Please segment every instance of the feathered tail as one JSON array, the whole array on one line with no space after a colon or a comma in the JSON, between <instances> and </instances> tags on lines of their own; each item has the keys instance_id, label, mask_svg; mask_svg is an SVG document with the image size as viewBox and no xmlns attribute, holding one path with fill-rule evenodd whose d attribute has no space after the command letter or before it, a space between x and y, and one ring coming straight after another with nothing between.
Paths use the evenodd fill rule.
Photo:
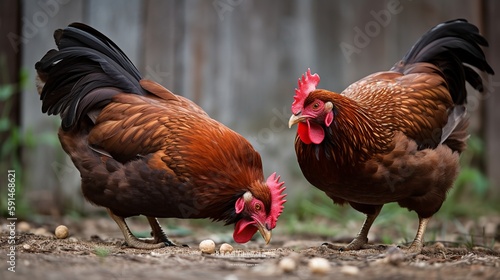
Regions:
<instances>
[{"instance_id":1,"label":"feathered tail","mask_svg":"<svg viewBox=\"0 0 500 280\"><path fill-rule=\"evenodd\" d=\"M445 80L448 85L449 91L455 104L460 105L465 104L467 95L465 84L467 80L475 89L482 92L484 88L482 79L474 69L469 66L472 66L489 74L494 74L493 70L487 62L484 54L480 46L488 46L486 39L480 35L477 27L463 19L458 19L445 22L436 26L422 36L419 40L403 58L400 62L393 66L392 71L397 71L405 74L418 72L417 68L414 64L421 62L431 63L439 68L440 74Z\"/></svg>"},{"instance_id":2,"label":"feathered tail","mask_svg":"<svg viewBox=\"0 0 500 280\"><path fill-rule=\"evenodd\" d=\"M59 29L55 31L54 38L59 50L51 50L35 65L38 75L40 97L42 101L42 112L51 115L61 114L62 122L61 126L63 130L69 130L73 128L87 116L92 117L92 113L109 103L113 95L122 92L134 93L142 95L146 93L139 84L141 76L137 69L119 47L102 33L82 23L73 23L63 30Z\"/></svg>"}]
</instances>

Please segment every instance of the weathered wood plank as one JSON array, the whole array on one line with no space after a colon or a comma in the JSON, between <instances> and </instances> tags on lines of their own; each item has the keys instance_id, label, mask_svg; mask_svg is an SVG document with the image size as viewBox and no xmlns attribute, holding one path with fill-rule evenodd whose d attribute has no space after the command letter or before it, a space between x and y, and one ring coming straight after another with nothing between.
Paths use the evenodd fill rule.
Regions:
<instances>
[{"instance_id":1,"label":"weathered wood plank","mask_svg":"<svg viewBox=\"0 0 500 280\"><path fill-rule=\"evenodd\" d=\"M2 20L0 26L0 33L3 39L0 42L0 87L7 86L14 86L15 94L9 98L9 104L0 101L0 112L2 112L0 116L9 119L12 124L16 126L20 125L20 99L18 87L21 58L21 50L20 45L22 44L20 36L19 36L21 28L20 22L21 10L20 3L16 1L2 1L0 4L0 17ZM0 143L4 143L10 133L9 131L0 133ZM4 112L8 109L8 113Z\"/></svg>"},{"instance_id":2,"label":"weathered wood plank","mask_svg":"<svg viewBox=\"0 0 500 280\"><path fill-rule=\"evenodd\" d=\"M500 56L498 52L500 49L500 29L498 23L498 16L500 12L500 3L497 1L489 0L485 2L484 26L486 34L490 44L490 48L486 52L487 57L497 75L490 80L489 89L489 93L484 100L486 110L485 127L484 127L486 146L486 165L488 177L490 181L490 197L491 201L499 201L500 199L500 135L500 79L498 76L500 73Z\"/></svg>"},{"instance_id":3,"label":"weathered wood plank","mask_svg":"<svg viewBox=\"0 0 500 280\"><path fill-rule=\"evenodd\" d=\"M180 92L180 88L176 88L175 80L181 76L177 71L176 62L181 51L178 42L181 41L184 35L181 28L183 23L182 11L178 8L183 6L183 2L177 1L147 0L145 3L144 29L141 31L143 39L141 72L143 73L144 77L155 81L175 92Z\"/></svg>"},{"instance_id":4,"label":"weathered wood plank","mask_svg":"<svg viewBox=\"0 0 500 280\"><path fill-rule=\"evenodd\" d=\"M56 47L52 37L55 29L64 27L69 23L83 20L84 2L80 0L66 1L52 1L23 1L22 22L21 35L24 39L22 57L22 68L27 71L30 83L25 86L21 101L23 115L21 121L25 133L30 132L36 137L43 133L52 133L55 137L59 123L59 118L43 116L41 112L41 103L34 84L35 74L34 64L49 50ZM44 144L37 145L31 149L25 149L23 153L24 170L27 174L25 183L29 188L30 205L39 213L46 214L60 214L60 210L65 206L75 202L75 208L84 203L80 195L74 195L79 193L79 174L57 143L55 146Z\"/></svg>"},{"instance_id":5,"label":"weathered wood plank","mask_svg":"<svg viewBox=\"0 0 500 280\"><path fill-rule=\"evenodd\" d=\"M341 91L349 84L373 72L389 69L424 32L439 22L455 18L464 17L477 24L483 23L481 2L464 0L426 1L395 0L379 1L313 1L213 0L168 1L154 0L112 1L48 0L44 1L24 1L23 17L25 21L23 26L27 41L23 46L23 67L29 70L30 80L34 78L33 64L49 49L54 47L52 31L74 21L83 21L98 29L115 41L133 61L146 78L152 79L200 104L210 115L248 137L263 156L265 168L298 180L296 185L306 184L302 176L292 177L297 166L293 149L293 131L285 128L287 116L297 78L309 67L322 75L321 87ZM31 173L29 185L36 189L53 189L62 183L68 187L67 196L81 198L78 190L78 174L59 149L49 149L45 146L29 153L26 169ZM36 132L55 131L59 121L55 118L41 117L40 103L34 89L34 84L30 84L23 96L23 126ZM494 168L499 166L498 146L494 144L500 137L495 130L498 100L492 97L487 100L489 108L487 130L489 175L496 176ZM493 54L499 37L495 14L498 4L488 0L488 20L485 24L492 47L488 50L490 59L499 59ZM484 124L479 110L472 113L475 130ZM349 44L357 49L352 53L346 53L345 46ZM62 170L61 179L57 179L53 169ZM48 8L39 3L53 3ZM492 177L497 187L500 179Z\"/></svg>"},{"instance_id":6,"label":"weathered wood plank","mask_svg":"<svg viewBox=\"0 0 500 280\"><path fill-rule=\"evenodd\" d=\"M0 88L7 87L12 87L12 94L9 99L0 101L0 118L4 118L8 120L12 126L19 127L20 123L20 87L19 83L21 54L21 39L19 36L21 27L20 23L21 9L20 2L14 1L0 1L0 17L1 21L0 28L0 37L3 38L0 42ZM20 158L20 148L14 151L9 151L10 155L6 155L6 158L2 158L2 167L6 169L9 168L14 168L13 163L14 159ZM4 143L10 138L10 131L0 132L0 148L3 148ZM5 175L6 181L6 174L1 174L2 181Z\"/></svg>"},{"instance_id":7,"label":"weathered wood plank","mask_svg":"<svg viewBox=\"0 0 500 280\"><path fill-rule=\"evenodd\" d=\"M109 0L105 1L99 0L89 0L85 2L86 7L85 11L84 20L89 24L109 37L124 51L133 63L137 65L141 63L141 52L143 37L142 38L143 22L142 18L143 16L143 2L140 0L130 0L125 2L120 0Z\"/></svg>"}]
</instances>

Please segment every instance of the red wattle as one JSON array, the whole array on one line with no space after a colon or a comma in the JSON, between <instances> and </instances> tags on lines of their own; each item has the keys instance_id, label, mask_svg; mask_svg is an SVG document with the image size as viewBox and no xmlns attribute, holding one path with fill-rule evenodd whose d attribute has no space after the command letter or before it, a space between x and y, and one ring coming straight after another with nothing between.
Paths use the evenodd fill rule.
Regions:
<instances>
[{"instance_id":1,"label":"red wattle","mask_svg":"<svg viewBox=\"0 0 500 280\"><path fill-rule=\"evenodd\" d=\"M312 142L310 138L309 139L309 135L308 131L309 129L307 124L303 122L299 122L298 124L298 128L297 132L302 142L306 144L310 144Z\"/></svg>"},{"instance_id":2,"label":"red wattle","mask_svg":"<svg viewBox=\"0 0 500 280\"><path fill-rule=\"evenodd\" d=\"M235 228L233 235L233 238L235 242L240 243L245 243L249 241L258 230L256 226L255 227L256 222L242 219L236 223Z\"/></svg>"},{"instance_id":3,"label":"red wattle","mask_svg":"<svg viewBox=\"0 0 500 280\"><path fill-rule=\"evenodd\" d=\"M306 144L312 144L310 143L319 144L323 141L325 134L323 129L320 124L312 123L308 120L304 123L305 122L300 122L298 125L298 134L302 142Z\"/></svg>"}]
</instances>

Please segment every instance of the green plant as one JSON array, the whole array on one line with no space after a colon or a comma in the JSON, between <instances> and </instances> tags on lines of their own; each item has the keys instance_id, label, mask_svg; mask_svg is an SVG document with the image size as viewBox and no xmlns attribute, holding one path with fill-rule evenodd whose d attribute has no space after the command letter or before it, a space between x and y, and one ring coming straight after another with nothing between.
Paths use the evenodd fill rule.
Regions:
<instances>
[{"instance_id":1,"label":"green plant","mask_svg":"<svg viewBox=\"0 0 500 280\"><path fill-rule=\"evenodd\" d=\"M3 109L0 115L0 133L7 136L0 146L0 172L6 172L9 170L15 170L16 177L15 186L16 209L15 213L17 218L25 218L29 216L31 212L26 196L26 177L27 173L23 165L20 151L26 152L38 145L46 144L53 145L58 142L57 135L48 132L35 135L31 128L23 128L11 120L10 116L13 109L14 99L18 93L23 90L28 81L28 73L25 69L20 72L20 78L18 84L4 84L0 86L0 101L3 105ZM7 208L3 204L7 202L2 199L0 202L0 213L4 216L8 215ZM1 197L6 197L7 188L2 188L0 191ZM6 80L6 77L1 78Z\"/></svg>"},{"instance_id":2,"label":"green plant","mask_svg":"<svg viewBox=\"0 0 500 280\"><path fill-rule=\"evenodd\" d=\"M301 194L294 199L287 202L286 209L280 218L283 222L279 223L286 228L286 232L290 234L309 235L317 235L327 237L333 237L337 235L341 232L345 232L345 227L347 222L354 220L362 223L363 216L348 207L344 207L333 204L332 200L321 191L311 186L301 186L305 189Z\"/></svg>"},{"instance_id":3,"label":"green plant","mask_svg":"<svg viewBox=\"0 0 500 280\"><path fill-rule=\"evenodd\" d=\"M20 149L25 143L26 135L21 131L20 127L9 118L13 109L15 93L21 90L21 86L25 84L27 75L23 70L20 75L20 82L17 84L2 84L0 87L0 101L3 105L3 109L0 116L0 133L6 136L0 147L0 168L1 172L7 172L7 170L13 170L15 180L14 184L15 188L15 212L10 213L10 217L13 213L17 217L21 218L26 216L29 211L29 206L23 198L24 190L24 179L22 165L19 153ZM0 209L2 216L8 216L7 208L4 204L8 202L3 199L0 202ZM7 188L1 188L1 197L7 197ZM1 80L9 80L4 75ZM5 67L3 62L0 68L4 69ZM2 181L2 184L7 183Z\"/></svg>"},{"instance_id":4,"label":"green plant","mask_svg":"<svg viewBox=\"0 0 500 280\"><path fill-rule=\"evenodd\" d=\"M448 194L447 198L437 215L442 218L465 217L469 217L474 218L485 213L492 212L499 209L498 203L488 200L487 191L491 187L488 178L480 168L476 162L481 160L484 156L485 152L485 145L482 139L478 136L472 135L468 142L468 148L462 154L460 159L461 169L453 187Z\"/></svg>"},{"instance_id":5,"label":"green plant","mask_svg":"<svg viewBox=\"0 0 500 280\"><path fill-rule=\"evenodd\" d=\"M100 259L104 259L105 257L109 256L111 252L110 251L108 248L102 247L95 247L94 252L94 254L100 258Z\"/></svg>"}]
</instances>

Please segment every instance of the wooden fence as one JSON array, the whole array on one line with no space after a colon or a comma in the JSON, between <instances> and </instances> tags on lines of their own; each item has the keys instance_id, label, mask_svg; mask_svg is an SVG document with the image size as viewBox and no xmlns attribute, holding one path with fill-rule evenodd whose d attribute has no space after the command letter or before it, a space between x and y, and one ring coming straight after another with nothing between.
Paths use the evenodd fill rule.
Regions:
<instances>
[{"instance_id":1,"label":"wooden fence","mask_svg":"<svg viewBox=\"0 0 500 280\"><path fill-rule=\"evenodd\" d=\"M286 179L292 193L305 189L306 184L298 170L293 149L294 130L289 130L286 126L297 78L309 67L322 75L321 87L339 91L365 75L390 68L425 31L440 22L455 18L465 18L478 25L491 43L486 55L494 68L500 71L499 41L500 33L498 14L500 10L498 1L490 0L479 1L459 0L433 1L391 0L387 1L223 0L190 0L186 1L138 0L51 0L29 1L21 1L20 32L11 47L18 47L22 57L22 69L27 70L30 82L34 79L34 64L50 49L55 47L52 35L54 30L75 21L86 22L101 31L113 40L125 51L146 77L156 80L173 91L192 99L203 107L209 114L247 137L262 155L266 174L276 170ZM44 210L52 213L69 201L74 204L81 205L78 174L58 145L43 144L23 152L24 170L29 174L27 184L33 206L40 205L39 210L47 209L46 205L55 205L55 209ZM500 131L496 128L500 120L499 78L493 78L490 84L490 94L485 97L471 93L472 130L484 138L487 146L483 162L492 184L491 193L500 198L500 145ZM20 99L21 125L25 131L32 131L34 135L56 134L58 120L41 114L39 100L32 81L24 88ZM10 12L2 9L0 15L3 19Z\"/></svg>"}]
</instances>

